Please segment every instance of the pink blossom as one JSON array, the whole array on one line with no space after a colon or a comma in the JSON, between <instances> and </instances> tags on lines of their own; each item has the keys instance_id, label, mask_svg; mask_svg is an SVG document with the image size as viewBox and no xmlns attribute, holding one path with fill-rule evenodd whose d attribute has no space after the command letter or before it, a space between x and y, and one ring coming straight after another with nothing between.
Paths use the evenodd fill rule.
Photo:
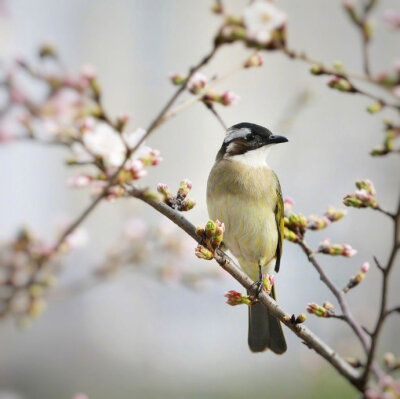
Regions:
<instances>
[{"instance_id":1,"label":"pink blossom","mask_svg":"<svg viewBox=\"0 0 400 399\"><path fill-rule=\"evenodd\" d=\"M131 218L133 219L130 219L125 223L124 230L125 235L130 239L135 240L143 239L144 238L146 233L147 233L147 227L145 223L142 219L135 218Z\"/></svg>"},{"instance_id":2,"label":"pink blossom","mask_svg":"<svg viewBox=\"0 0 400 399\"><path fill-rule=\"evenodd\" d=\"M261 44L267 44L272 40L273 32L284 27L287 21L287 15L279 9L273 4L260 0L256 0L246 7L243 14L243 20L246 27L247 35L249 39Z\"/></svg>"},{"instance_id":3,"label":"pink blossom","mask_svg":"<svg viewBox=\"0 0 400 399\"><path fill-rule=\"evenodd\" d=\"M367 273L370 267L370 266L369 262L364 262L361 267L361 271L364 273Z\"/></svg>"},{"instance_id":4,"label":"pink blossom","mask_svg":"<svg viewBox=\"0 0 400 399\"><path fill-rule=\"evenodd\" d=\"M21 91L15 87L11 89L10 94L10 98L12 103L17 104L24 104L26 101L27 100L25 94Z\"/></svg>"},{"instance_id":5,"label":"pink blossom","mask_svg":"<svg viewBox=\"0 0 400 399\"><path fill-rule=\"evenodd\" d=\"M389 9L384 12L384 17L385 21L391 28L396 29L400 28L400 13L396 11Z\"/></svg>"},{"instance_id":6,"label":"pink blossom","mask_svg":"<svg viewBox=\"0 0 400 399\"><path fill-rule=\"evenodd\" d=\"M86 79L89 80L95 79L97 76L97 72L94 66L89 64L86 64L82 66L81 71L81 76Z\"/></svg>"},{"instance_id":7,"label":"pink blossom","mask_svg":"<svg viewBox=\"0 0 400 399\"><path fill-rule=\"evenodd\" d=\"M221 103L226 106L234 105L237 104L240 99L240 98L237 94L232 91L228 90L221 95Z\"/></svg>"},{"instance_id":8,"label":"pink blossom","mask_svg":"<svg viewBox=\"0 0 400 399\"><path fill-rule=\"evenodd\" d=\"M88 243L89 239L89 237L88 233L84 228L80 227L78 227L71 233L66 237L65 242L67 245L69 249L79 248L80 247L84 246Z\"/></svg>"},{"instance_id":9,"label":"pink blossom","mask_svg":"<svg viewBox=\"0 0 400 399\"><path fill-rule=\"evenodd\" d=\"M187 86L190 91L195 94L199 93L199 92L205 88L208 82L208 81L207 77L203 74L198 72L196 72L190 79Z\"/></svg>"},{"instance_id":10,"label":"pink blossom","mask_svg":"<svg viewBox=\"0 0 400 399\"><path fill-rule=\"evenodd\" d=\"M128 161L125 166L125 169L129 171L132 175L132 180L137 180L141 178L147 174L147 172L144 168L143 162L142 161L137 159L133 159Z\"/></svg>"},{"instance_id":11,"label":"pink blossom","mask_svg":"<svg viewBox=\"0 0 400 399\"><path fill-rule=\"evenodd\" d=\"M343 246L342 255L346 257L350 257L354 256L357 252L358 251L354 249L348 244L344 244Z\"/></svg>"},{"instance_id":12,"label":"pink blossom","mask_svg":"<svg viewBox=\"0 0 400 399\"><path fill-rule=\"evenodd\" d=\"M69 178L67 182L68 186L72 188L80 188L87 187L93 179L91 176L81 173L77 174L77 175L69 177Z\"/></svg>"}]
</instances>

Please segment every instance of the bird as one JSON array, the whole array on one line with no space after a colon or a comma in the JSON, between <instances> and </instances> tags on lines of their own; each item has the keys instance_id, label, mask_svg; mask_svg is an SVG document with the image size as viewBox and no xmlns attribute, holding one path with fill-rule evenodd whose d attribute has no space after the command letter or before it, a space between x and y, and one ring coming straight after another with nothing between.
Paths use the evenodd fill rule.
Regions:
<instances>
[{"instance_id":1,"label":"bird","mask_svg":"<svg viewBox=\"0 0 400 399\"><path fill-rule=\"evenodd\" d=\"M225 231L223 237L223 244L237 259L242 269L255 283L256 292L260 292L263 286L262 278L264 273L272 274L279 271L282 255L284 235L284 209L280 184L277 176L266 162L268 153L275 144L287 142L287 137L274 134L265 127L250 122L241 122L227 129L221 148L218 152L207 182L207 205L209 216L212 220L219 220L225 224ZM248 346L252 352L262 352L269 349L278 355L286 352L287 346L281 324L262 304L255 301L249 308ZM275 299L275 283L270 295ZM255 290L248 290L249 294Z\"/></svg>"}]
</instances>

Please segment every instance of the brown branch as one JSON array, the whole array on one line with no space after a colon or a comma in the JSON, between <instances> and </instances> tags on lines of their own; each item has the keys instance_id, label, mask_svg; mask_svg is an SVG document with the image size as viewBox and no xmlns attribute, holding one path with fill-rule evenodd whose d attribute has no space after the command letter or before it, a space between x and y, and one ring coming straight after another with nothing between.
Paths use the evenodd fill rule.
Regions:
<instances>
[{"instance_id":1,"label":"brown branch","mask_svg":"<svg viewBox=\"0 0 400 399\"><path fill-rule=\"evenodd\" d=\"M399 202L396 214L394 218L394 228L392 248L389 257L388 261L385 267L382 266L376 258L377 265L382 272L382 277L381 300L379 314L375 326L371 335L371 344L363 376L363 383L366 385L375 355L379 337L385 320L387 316L391 311L388 314L387 306L389 277L395 261L400 245L400 199Z\"/></svg>"},{"instance_id":2,"label":"brown branch","mask_svg":"<svg viewBox=\"0 0 400 399\"><path fill-rule=\"evenodd\" d=\"M309 329L303 325L295 324L290 321L290 315L283 310L270 296L263 292L259 295L258 299L268 310L272 314L276 317L301 339L308 347L314 350L326 360L343 376L354 386L362 392L359 373L355 369ZM181 213L171 208L163 202L156 200L144 190L140 190L130 185L128 191L130 195L143 201L168 218L183 230L197 242L201 244L201 238L195 233L195 226L188 221ZM220 265L226 271L246 289L251 289L254 282L250 279L228 255L221 250L217 248L214 258Z\"/></svg>"},{"instance_id":3,"label":"brown branch","mask_svg":"<svg viewBox=\"0 0 400 399\"><path fill-rule=\"evenodd\" d=\"M343 313L343 317L346 322L352 329L356 335L359 339L365 351L368 352L369 348L369 339L362 327L354 318L347 302L344 294L332 281L325 272L322 267L316 259L313 252L304 240L297 242L307 256L310 262L314 267L318 273L322 282L325 284L336 298Z\"/></svg>"},{"instance_id":4,"label":"brown branch","mask_svg":"<svg viewBox=\"0 0 400 399\"><path fill-rule=\"evenodd\" d=\"M211 103L207 102L203 102L206 107L216 118L224 130L227 130L227 126L220 115L216 110L214 105Z\"/></svg>"}]
</instances>

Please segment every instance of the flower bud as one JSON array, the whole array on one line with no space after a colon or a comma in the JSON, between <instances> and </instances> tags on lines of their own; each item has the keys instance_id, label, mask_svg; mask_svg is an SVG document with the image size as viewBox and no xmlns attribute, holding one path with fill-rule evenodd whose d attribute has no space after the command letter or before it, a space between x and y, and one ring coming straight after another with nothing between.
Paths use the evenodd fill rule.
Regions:
<instances>
[{"instance_id":1,"label":"flower bud","mask_svg":"<svg viewBox=\"0 0 400 399\"><path fill-rule=\"evenodd\" d=\"M209 220L206 225L205 228L205 232L207 237L211 237L216 233L217 227L216 223L214 221L210 220Z\"/></svg>"},{"instance_id":2,"label":"flower bud","mask_svg":"<svg viewBox=\"0 0 400 399\"><path fill-rule=\"evenodd\" d=\"M168 185L163 183L159 183L157 186L157 191L164 196L164 202L169 202L171 201L173 197L172 194L169 189Z\"/></svg>"},{"instance_id":3,"label":"flower bud","mask_svg":"<svg viewBox=\"0 0 400 399\"><path fill-rule=\"evenodd\" d=\"M185 179L180 182L180 186L178 190L178 195L184 198L188 195L189 192L192 188L192 183L190 180L186 179Z\"/></svg>"},{"instance_id":4,"label":"flower bud","mask_svg":"<svg viewBox=\"0 0 400 399\"><path fill-rule=\"evenodd\" d=\"M284 209L285 215L289 215L290 214L292 209L295 204L294 200L293 199L289 197L285 197L283 201L284 205Z\"/></svg>"},{"instance_id":5,"label":"flower bud","mask_svg":"<svg viewBox=\"0 0 400 399\"><path fill-rule=\"evenodd\" d=\"M385 353L383 357L384 362L386 367L389 369L394 368L392 367L396 365L396 358L393 354L393 353L388 352L390 353Z\"/></svg>"},{"instance_id":6,"label":"flower bud","mask_svg":"<svg viewBox=\"0 0 400 399\"><path fill-rule=\"evenodd\" d=\"M296 317L295 322L295 324L300 324L305 322L306 320L306 314L302 313L301 313Z\"/></svg>"},{"instance_id":7,"label":"flower bud","mask_svg":"<svg viewBox=\"0 0 400 399\"><path fill-rule=\"evenodd\" d=\"M306 309L308 313L314 314L318 317L330 317L329 311L325 308L315 303L310 303L307 305L307 309Z\"/></svg>"},{"instance_id":8,"label":"flower bud","mask_svg":"<svg viewBox=\"0 0 400 399\"><path fill-rule=\"evenodd\" d=\"M237 94L232 91L228 90L229 91L225 91L219 98L219 102L223 105L225 106L229 106L237 104L240 99L240 98Z\"/></svg>"},{"instance_id":9,"label":"flower bud","mask_svg":"<svg viewBox=\"0 0 400 399\"><path fill-rule=\"evenodd\" d=\"M337 76L332 76L328 82L327 83L328 86L334 89L345 92L355 92L355 90L351 84L348 80Z\"/></svg>"},{"instance_id":10,"label":"flower bud","mask_svg":"<svg viewBox=\"0 0 400 399\"><path fill-rule=\"evenodd\" d=\"M321 65L317 64L313 64L310 69L310 73L314 75L320 75L324 74L324 70L322 69Z\"/></svg>"},{"instance_id":11,"label":"flower bud","mask_svg":"<svg viewBox=\"0 0 400 399\"><path fill-rule=\"evenodd\" d=\"M284 229L284 238L291 242L296 243L299 241L299 238L296 233L295 233L291 230L286 227Z\"/></svg>"},{"instance_id":12,"label":"flower bud","mask_svg":"<svg viewBox=\"0 0 400 399\"><path fill-rule=\"evenodd\" d=\"M197 94L201 92L206 86L208 82L208 81L207 77L203 74L202 73L196 72L189 80L187 87L190 92L194 94Z\"/></svg>"},{"instance_id":13,"label":"flower bud","mask_svg":"<svg viewBox=\"0 0 400 399\"><path fill-rule=\"evenodd\" d=\"M209 260L213 259L213 255L211 251L203 246L202 245L198 245L195 250L195 254L198 258L202 259Z\"/></svg>"},{"instance_id":14,"label":"flower bud","mask_svg":"<svg viewBox=\"0 0 400 399\"><path fill-rule=\"evenodd\" d=\"M372 181L367 179L363 179L365 180L356 181L356 187L359 189L364 189L369 193L373 195L377 194L376 193L376 191L374 185Z\"/></svg>"},{"instance_id":15,"label":"flower bud","mask_svg":"<svg viewBox=\"0 0 400 399\"><path fill-rule=\"evenodd\" d=\"M263 284L265 291L269 294L271 293L273 285L274 285L275 279L275 277L276 276L267 274L263 276Z\"/></svg>"},{"instance_id":16,"label":"flower bud","mask_svg":"<svg viewBox=\"0 0 400 399\"><path fill-rule=\"evenodd\" d=\"M364 262L361 267L361 272L365 274L366 273L367 273L370 267L370 266L369 262Z\"/></svg>"},{"instance_id":17,"label":"flower bud","mask_svg":"<svg viewBox=\"0 0 400 399\"><path fill-rule=\"evenodd\" d=\"M199 226L197 226L195 231L197 236L203 237L205 233L205 232L204 228L203 228Z\"/></svg>"},{"instance_id":18,"label":"flower bud","mask_svg":"<svg viewBox=\"0 0 400 399\"><path fill-rule=\"evenodd\" d=\"M42 58L49 57L53 57L57 55L56 49L53 43L49 42L45 43L43 43L39 50L39 56Z\"/></svg>"},{"instance_id":19,"label":"flower bud","mask_svg":"<svg viewBox=\"0 0 400 399\"><path fill-rule=\"evenodd\" d=\"M187 198L182 202L182 206L180 208L181 211L188 211L192 209L196 204L196 202L194 200Z\"/></svg>"},{"instance_id":20,"label":"flower bud","mask_svg":"<svg viewBox=\"0 0 400 399\"><path fill-rule=\"evenodd\" d=\"M332 207L329 207L325 213L325 216L332 222L338 221L339 220L343 218L347 213L347 211L346 210L342 210L336 209Z\"/></svg>"},{"instance_id":21,"label":"flower bud","mask_svg":"<svg viewBox=\"0 0 400 399\"><path fill-rule=\"evenodd\" d=\"M325 216L321 217L314 216L310 216L308 219L307 228L311 230L320 230L325 228L331 224L331 223L330 219Z\"/></svg>"},{"instance_id":22,"label":"flower bud","mask_svg":"<svg viewBox=\"0 0 400 399\"><path fill-rule=\"evenodd\" d=\"M356 250L352 248L349 244L331 244L330 239L326 239L320 243L317 251L321 253L322 253L334 256L341 255L341 256L350 257L354 256L357 252Z\"/></svg>"},{"instance_id":23,"label":"flower bud","mask_svg":"<svg viewBox=\"0 0 400 399\"><path fill-rule=\"evenodd\" d=\"M374 114L382 110L383 106L381 102L376 102L371 104L367 107L367 111L372 114Z\"/></svg>"},{"instance_id":24,"label":"flower bud","mask_svg":"<svg viewBox=\"0 0 400 399\"><path fill-rule=\"evenodd\" d=\"M242 304L251 305L251 301L249 297L238 292L233 290L230 290L224 295L227 299L226 303L232 306L240 305Z\"/></svg>"},{"instance_id":25,"label":"flower bud","mask_svg":"<svg viewBox=\"0 0 400 399\"><path fill-rule=\"evenodd\" d=\"M333 310L334 308L334 307L329 301L325 301L322 306L327 310Z\"/></svg>"},{"instance_id":26,"label":"flower bud","mask_svg":"<svg viewBox=\"0 0 400 399\"><path fill-rule=\"evenodd\" d=\"M256 53L247 60L244 65L245 68L255 67L259 67L263 65L263 60L260 54L261 53Z\"/></svg>"},{"instance_id":27,"label":"flower bud","mask_svg":"<svg viewBox=\"0 0 400 399\"><path fill-rule=\"evenodd\" d=\"M181 75L177 74L174 74L169 77L171 81L174 85L182 85L186 80L186 78Z\"/></svg>"}]
</instances>

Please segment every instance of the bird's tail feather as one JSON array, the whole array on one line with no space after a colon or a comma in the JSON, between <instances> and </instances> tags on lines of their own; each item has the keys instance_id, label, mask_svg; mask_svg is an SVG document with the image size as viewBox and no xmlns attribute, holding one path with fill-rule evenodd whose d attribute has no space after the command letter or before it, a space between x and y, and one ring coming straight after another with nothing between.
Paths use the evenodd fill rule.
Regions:
<instances>
[{"instance_id":1,"label":"bird's tail feather","mask_svg":"<svg viewBox=\"0 0 400 399\"><path fill-rule=\"evenodd\" d=\"M249 306L249 320L248 343L252 352L262 352L269 348L276 354L281 354L286 351L287 347L283 331L280 322L274 316L270 315L265 307L260 303L256 303L256 304ZM275 300L275 291L273 286L271 295Z\"/></svg>"}]
</instances>

